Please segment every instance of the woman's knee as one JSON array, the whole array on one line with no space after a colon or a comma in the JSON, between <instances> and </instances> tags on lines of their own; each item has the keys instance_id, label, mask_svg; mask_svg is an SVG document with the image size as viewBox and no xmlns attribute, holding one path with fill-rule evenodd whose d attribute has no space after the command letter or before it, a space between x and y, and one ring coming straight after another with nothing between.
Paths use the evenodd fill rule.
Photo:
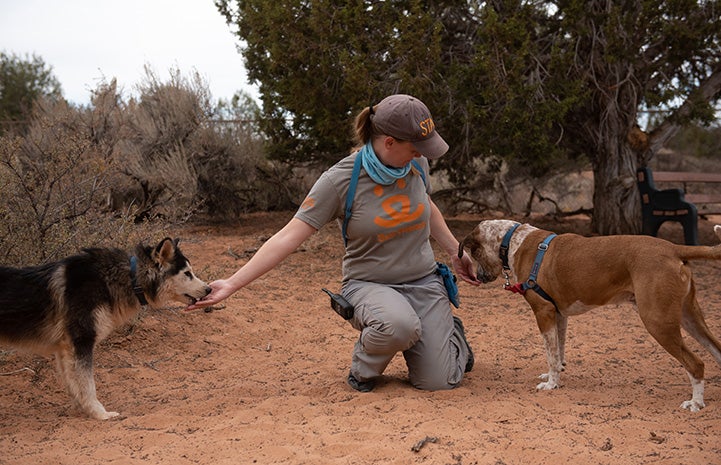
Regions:
<instances>
[{"instance_id":1,"label":"woman's knee","mask_svg":"<svg viewBox=\"0 0 721 465\"><path fill-rule=\"evenodd\" d=\"M447 390L453 389L459 386L463 378L463 370L454 366L444 366L429 370L427 366L419 370L409 366L409 376L411 384L418 389L430 391Z\"/></svg>"},{"instance_id":2,"label":"woman's knee","mask_svg":"<svg viewBox=\"0 0 721 465\"><path fill-rule=\"evenodd\" d=\"M362 330L361 341L365 351L370 354L389 353L394 352L405 351L414 345L421 338L421 324L419 319L414 315L386 315L385 319L372 322Z\"/></svg>"},{"instance_id":3,"label":"woman's knee","mask_svg":"<svg viewBox=\"0 0 721 465\"><path fill-rule=\"evenodd\" d=\"M430 379L411 380L411 384L416 388L422 390L429 391L433 391L448 390L456 388L460 385L460 381L452 383L447 380L430 378Z\"/></svg>"}]
</instances>

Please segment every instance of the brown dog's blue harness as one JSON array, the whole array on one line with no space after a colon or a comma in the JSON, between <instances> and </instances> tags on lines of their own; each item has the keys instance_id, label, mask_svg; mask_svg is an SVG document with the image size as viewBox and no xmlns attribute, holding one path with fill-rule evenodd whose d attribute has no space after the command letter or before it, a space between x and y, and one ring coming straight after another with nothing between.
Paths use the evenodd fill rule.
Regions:
<instances>
[{"instance_id":1,"label":"brown dog's blue harness","mask_svg":"<svg viewBox=\"0 0 721 465\"><path fill-rule=\"evenodd\" d=\"M538 285L537 280L538 273L544 256L552 239L556 237L556 234L552 233L539 244L537 253L528 279L524 282L511 285L510 280L510 268L508 260L508 255L511 237L516 230L521 224L517 222L504 236L501 243L499 254L502 264L505 281L504 289L516 293L523 295L529 289L534 290L537 294L557 307L554 300Z\"/></svg>"}]
</instances>

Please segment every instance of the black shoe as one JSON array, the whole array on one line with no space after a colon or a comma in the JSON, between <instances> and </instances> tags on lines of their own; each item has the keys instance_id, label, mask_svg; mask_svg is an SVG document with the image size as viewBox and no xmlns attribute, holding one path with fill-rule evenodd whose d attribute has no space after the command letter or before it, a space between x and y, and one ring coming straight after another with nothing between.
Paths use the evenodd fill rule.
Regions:
<instances>
[{"instance_id":1,"label":"black shoe","mask_svg":"<svg viewBox=\"0 0 721 465\"><path fill-rule=\"evenodd\" d=\"M472 350L466 338L463 324L460 318L456 316L453 316L454 325L464 343L465 343L468 351L468 357L467 362L465 368L466 373L471 371L474 365L474 355Z\"/></svg>"},{"instance_id":2,"label":"black shoe","mask_svg":"<svg viewBox=\"0 0 721 465\"><path fill-rule=\"evenodd\" d=\"M355 378L350 372L347 379L348 384L354 389L360 392L369 392L373 390L375 386L375 380L360 381Z\"/></svg>"}]
</instances>

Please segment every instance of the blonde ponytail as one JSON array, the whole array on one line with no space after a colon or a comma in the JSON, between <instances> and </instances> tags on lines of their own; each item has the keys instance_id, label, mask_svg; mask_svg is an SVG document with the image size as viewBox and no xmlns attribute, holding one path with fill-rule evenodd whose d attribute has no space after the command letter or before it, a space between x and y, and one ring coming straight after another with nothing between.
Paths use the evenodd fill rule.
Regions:
<instances>
[{"instance_id":1,"label":"blonde ponytail","mask_svg":"<svg viewBox=\"0 0 721 465\"><path fill-rule=\"evenodd\" d=\"M370 106L363 109L356 117L354 127L355 128L354 135L354 141L356 145L352 151L356 151L369 142L376 132L373 125L371 115L373 115L373 107Z\"/></svg>"}]
</instances>

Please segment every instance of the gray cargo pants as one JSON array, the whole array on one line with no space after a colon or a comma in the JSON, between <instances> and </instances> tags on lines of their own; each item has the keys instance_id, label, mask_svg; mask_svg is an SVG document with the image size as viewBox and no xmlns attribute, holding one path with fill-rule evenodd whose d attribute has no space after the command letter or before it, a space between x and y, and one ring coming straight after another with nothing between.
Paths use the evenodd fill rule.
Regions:
<instances>
[{"instance_id":1,"label":"gray cargo pants","mask_svg":"<svg viewBox=\"0 0 721 465\"><path fill-rule=\"evenodd\" d=\"M469 355L467 347L454 327L448 295L441 277L434 273L416 281L402 284L381 284L351 279L343 288L343 295L355 308L355 315L349 322L362 333L354 347L350 372L360 381L365 381L381 375L398 351L402 351L409 371L409 380L414 387L425 390L439 390L455 388L461 382Z\"/></svg>"}]
</instances>

